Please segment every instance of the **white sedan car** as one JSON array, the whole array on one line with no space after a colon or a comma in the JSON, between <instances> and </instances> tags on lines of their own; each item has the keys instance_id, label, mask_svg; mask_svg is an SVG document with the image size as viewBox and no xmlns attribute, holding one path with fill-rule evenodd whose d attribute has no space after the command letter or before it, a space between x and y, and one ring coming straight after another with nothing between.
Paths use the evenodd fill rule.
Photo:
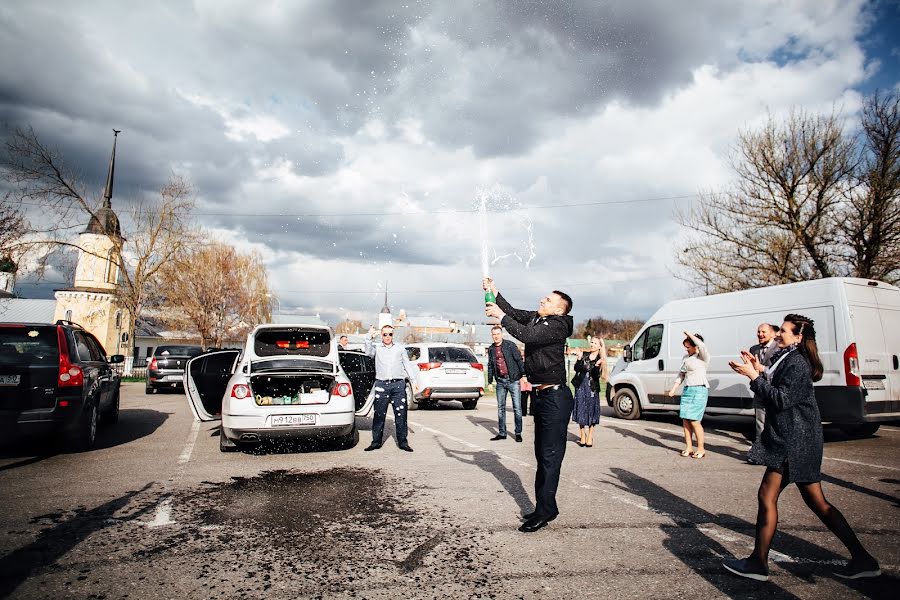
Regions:
<instances>
[{"instance_id":1,"label":"white sedan car","mask_svg":"<svg viewBox=\"0 0 900 600\"><path fill-rule=\"evenodd\" d=\"M337 439L346 447L352 447L358 438L355 417L368 414L373 403L374 370L369 359L360 353L339 351L331 328L321 325L297 324L267 324L258 326L249 334L244 350L228 350L204 354L189 361L185 367L184 383L190 407L196 419L203 421L221 420L220 450L224 452L236 450L239 444L248 444L276 438L322 438Z\"/></svg>"},{"instance_id":2,"label":"white sedan car","mask_svg":"<svg viewBox=\"0 0 900 600\"><path fill-rule=\"evenodd\" d=\"M450 343L414 343L406 345L407 358L412 364L413 370L417 370L419 391L414 402L408 400L410 409L435 405L439 401L460 401L465 409L474 409L479 399L483 394L485 385L484 368L470 348L462 344Z\"/></svg>"}]
</instances>

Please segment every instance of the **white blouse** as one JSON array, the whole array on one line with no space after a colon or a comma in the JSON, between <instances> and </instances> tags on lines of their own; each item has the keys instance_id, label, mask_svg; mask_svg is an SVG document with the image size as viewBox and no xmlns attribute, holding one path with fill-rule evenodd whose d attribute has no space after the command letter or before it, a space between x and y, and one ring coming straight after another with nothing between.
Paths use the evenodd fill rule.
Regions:
<instances>
[{"instance_id":1,"label":"white blouse","mask_svg":"<svg viewBox=\"0 0 900 600\"><path fill-rule=\"evenodd\" d=\"M701 386L709 387L709 383L707 379L707 370L710 360L710 355L704 343L699 339L692 337L692 339L697 346L698 352L693 355L686 356L683 361L679 374L675 382L676 386L683 382L684 386Z\"/></svg>"}]
</instances>

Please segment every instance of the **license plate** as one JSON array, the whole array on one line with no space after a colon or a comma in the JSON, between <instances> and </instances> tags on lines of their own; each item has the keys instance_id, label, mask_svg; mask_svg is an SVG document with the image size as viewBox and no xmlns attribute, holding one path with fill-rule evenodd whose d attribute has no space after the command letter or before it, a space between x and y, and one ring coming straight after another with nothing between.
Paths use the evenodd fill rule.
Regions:
<instances>
[{"instance_id":1,"label":"license plate","mask_svg":"<svg viewBox=\"0 0 900 600\"><path fill-rule=\"evenodd\" d=\"M316 414L300 414L298 415L275 415L271 417L271 426L284 426L307 425L314 425L316 422Z\"/></svg>"},{"instance_id":2,"label":"license plate","mask_svg":"<svg viewBox=\"0 0 900 600\"><path fill-rule=\"evenodd\" d=\"M880 379L863 379L863 388L870 390L884 390L885 386L884 381Z\"/></svg>"},{"instance_id":3,"label":"license plate","mask_svg":"<svg viewBox=\"0 0 900 600\"><path fill-rule=\"evenodd\" d=\"M468 371L465 369L445 369L446 374L466 374Z\"/></svg>"},{"instance_id":4,"label":"license plate","mask_svg":"<svg viewBox=\"0 0 900 600\"><path fill-rule=\"evenodd\" d=\"M17 375L0 375L0 386L15 386L19 385L20 381L20 375L16 374Z\"/></svg>"}]
</instances>

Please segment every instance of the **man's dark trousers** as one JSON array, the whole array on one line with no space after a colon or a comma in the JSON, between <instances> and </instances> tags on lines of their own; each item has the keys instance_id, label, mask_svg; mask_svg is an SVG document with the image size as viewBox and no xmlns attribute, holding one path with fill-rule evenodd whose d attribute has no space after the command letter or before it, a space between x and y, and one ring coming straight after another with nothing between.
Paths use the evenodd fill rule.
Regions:
<instances>
[{"instance_id":1,"label":"man's dark trousers","mask_svg":"<svg viewBox=\"0 0 900 600\"><path fill-rule=\"evenodd\" d=\"M403 378L393 380L376 380L374 386L375 390L374 413L372 431L373 435L372 443L379 446L383 443L383 432L385 423L388 401L392 404L395 423L395 435L398 446L407 446L407 416L406 393L406 382Z\"/></svg>"},{"instance_id":2,"label":"man's dark trousers","mask_svg":"<svg viewBox=\"0 0 900 600\"><path fill-rule=\"evenodd\" d=\"M538 464L535 482L535 495L536 499L535 516L544 518L558 515L556 496L560 475L561 465L565 454L568 428L574 403L573 395L566 384L539 390L536 385L532 393L532 413L534 417L535 443L535 456Z\"/></svg>"}]
</instances>

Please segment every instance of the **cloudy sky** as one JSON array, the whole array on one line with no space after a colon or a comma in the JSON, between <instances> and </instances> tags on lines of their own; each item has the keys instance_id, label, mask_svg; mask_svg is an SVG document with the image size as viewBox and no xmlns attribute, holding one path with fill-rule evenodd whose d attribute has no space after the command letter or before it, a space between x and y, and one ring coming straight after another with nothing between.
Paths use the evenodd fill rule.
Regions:
<instances>
[{"instance_id":1,"label":"cloudy sky","mask_svg":"<svg viewBox=\"0 0 900 600\"><path fill-rule=\"evenodd\" d=\"M555 287L573 295L576 321L594 316L647 318L662 302L692 294L673 274L680 231L672 212L695 201L697 192L729 183L728 151L738 132L795 107L826 112L837 106L851 123L865 93L900 83L900 4L897 0L599 1L234 1L131 2L11 0L0 4L0 122L7 126L32 126L43 140L57 147L100 195L115 127L120 130L113 208L123 213L129 202L155 193L171 173L185 174L197 188L199 222L218 238L261 253L282 311L318 313L334 324L344 316L371 321L382 306L385 284L394 311L482 322L480 202L486 207L488 269L512 304L529 307ZM52 298L53 274L42 286L22 281L20 295Z\"/></svg>"}]
</instances>

